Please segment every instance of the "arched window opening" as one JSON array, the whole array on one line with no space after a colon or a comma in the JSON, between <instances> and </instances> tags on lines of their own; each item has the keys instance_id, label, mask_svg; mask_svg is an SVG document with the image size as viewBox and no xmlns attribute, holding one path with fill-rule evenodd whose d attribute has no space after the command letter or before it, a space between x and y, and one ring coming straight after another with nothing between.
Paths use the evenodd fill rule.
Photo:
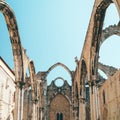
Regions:
<instances>
[{"instance_id":1,"label":"arched window opening","mask_svg":"<svg viewBox=\"0 0 120 120\"><path fill-rule=\"evenodd\" d=\"M56 116L57 119L55 120L59 120L59 113L57 113Z\"/></svg>"},{"instance_id":2,"label":"arched window opening","mask_svg":"<svg viewBox=\"0 0 120 120\"><path fill-rule=\"evenodd\" d=\"M76 90L75 91L76 93L75 96L77 100L79 98L78 93L78 87L76 82L76 89L75 87Z\"/></svg>"},{"instance_id":3,"label":"arched window opening","mask_svg":"<svg viewBox=\"0 0 120 120\"><path fill-rule=\"evenodd\" d=\"M63 120L63 113L60 113L60 120Z\"/></svg>"},{"instance_id":4,"label":"arched window opening","mask_svg":"<svg viewBox=\"0 0 120 120\"><path fill-rule=\"evenodd\" d=\"M57 113L56 116L56 120L63 120L63 113Z\"/></svg>"},{"instance_id":5,"label":"arched window opening","mask_svg":"<svg viewBox=\"0 0 120 120\"><path fill-rule=\"evenodd\" d=\"M89 102L90 100L89 87L88 83L85 87L86 89L86 101Z\"/></svg>"},{"instance_id":6,"label":"arched window opening","mask_svg":"<svg viewBox=\"0 0 120 120\"><path fill-rule=\"evenodd\" d=\"M104 90L103 92L103 104L105 104L106 103L105 92Z\"/></svg>"}]
</instances>

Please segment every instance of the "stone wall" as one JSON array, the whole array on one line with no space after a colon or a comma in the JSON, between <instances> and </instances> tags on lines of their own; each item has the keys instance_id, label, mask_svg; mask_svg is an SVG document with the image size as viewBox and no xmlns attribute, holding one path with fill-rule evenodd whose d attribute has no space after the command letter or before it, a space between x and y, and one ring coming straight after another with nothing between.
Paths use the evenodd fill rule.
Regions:
<instances>
[{"instance_id":1,"label":"stone wall","mask_svg":"<svg viewBox=\"0 0 120 120\"><path fill-rule=\"evenodd\" d=\"M13 116L14 116L13 112L15 104L15 82L14 84L15 80L15 76L11 69L8 66L2 58L0 58L0 120L13 120Z\"/></svg>"},{"instance_id":2,"label":"stone wall","mask_svg":"<svg viewBox=\"0 0 120 120\"><path fill-rule=\"evenodd\" d=\"M52 101L50 105L49 120L59 120L57 119L57 115L60 116L57 114L62 114L64 120L70 120L70 105L69 101L65 98L66 97L61 94L57 94L53 100Z\"/></svg>"},{"instance_id":3,"label":"stone wall","mask_svg":"<svg viewBox=\"0 0 120 120\"><path fill-rule=\"evenodd\" d=\"M64 82L62 86L57 86L55 83L56 80L51 82L51 85L47 87L47 117L48 115L47 120L73 120L71 119L72 115L72 110L71 106L72 96L71 98L72 94L71 87L67 82L67 81L63 79L63 83Z\"/></svg>"},{"instance_id":4,"label":"stone wall","mask_svg":"<svg viewBox=\"0 0 120 120\"><path fill-rule=\"evenodd\" d=\"M119 120L120 118L120 70L118 71L114 74L115 75L109 78L109 79L105 81L98 91L99 108L100 120Z\"/></svg>"}]
</instances>

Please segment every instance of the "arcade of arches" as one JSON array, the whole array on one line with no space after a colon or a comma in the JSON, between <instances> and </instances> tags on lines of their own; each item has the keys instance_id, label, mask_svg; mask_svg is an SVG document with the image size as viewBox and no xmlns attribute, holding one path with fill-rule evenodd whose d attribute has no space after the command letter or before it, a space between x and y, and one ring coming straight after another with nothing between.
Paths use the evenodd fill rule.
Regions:
<instances>
[{"instance_id":1,"label":"arcade of arches","mask_svg":"<svg viewBox=\"0 0 120 120\"><path fill-rule=\"evenodd\" d=\"M120 21L115 25L111 25L103 30L103 25L106 11L110 4L115 4L117 10L120 17L120 0L95 0L95 1L85 40L80 60L75 59L76 65L76 70L74 71L70 70L67 66L61 63L57 63L52 66L46 71L36 73L35 70L34 61L30 60L21 44L18 28L14 13L8 4L4 1L0 1L0 9L4 16L6 21L7 26L9 31L14 60L15 69L14 74L15 72L15 84L16 88L15 95L15 106L13 112L12 112L14 120L120 120L120 70L117 69L111 66L105 65L99 62L98 63L99 55L99 51L103 42L109 37L113 35L120 36ZM65 79L60 76L53 80L50 85L47 85L47 77L50 72L58 66L59 66L66 70L70 74L72 86ZM104 78L99 74L98 69L102 71L107 75L107 79ZM63 83L61 86L57 86L56 81L60 79ZM25 76L28 69L29 71L29 76Z\"/></svg>"}]
</instances>

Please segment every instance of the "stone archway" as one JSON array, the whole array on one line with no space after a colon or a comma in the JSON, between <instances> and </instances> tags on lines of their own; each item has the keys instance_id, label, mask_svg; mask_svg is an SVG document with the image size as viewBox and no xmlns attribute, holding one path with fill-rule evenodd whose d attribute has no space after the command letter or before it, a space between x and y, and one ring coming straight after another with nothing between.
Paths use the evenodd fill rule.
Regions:
<instances>
[{"instance_id":1,"label":"stone archway","mask_svg":"<svg viewBox=\"0 0 120 120\"><path fill-rule=\"evenodd\" d=\"M65 65L59 62L55 64L50 67L46 73L46 78L47 76L52 70L58 66L60 66L64 68L69 74L71 77L72 80L73 76L72 71L70 71L70 69Z\"/></svg>"}]
</instances>

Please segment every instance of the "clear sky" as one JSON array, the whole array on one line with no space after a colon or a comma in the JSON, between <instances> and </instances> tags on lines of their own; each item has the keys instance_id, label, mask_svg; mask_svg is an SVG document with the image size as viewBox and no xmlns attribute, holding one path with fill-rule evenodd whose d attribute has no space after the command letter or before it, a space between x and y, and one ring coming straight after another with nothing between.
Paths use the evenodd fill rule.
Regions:
<instances>
[{"instance_id":1,"label":"clear sky","mask_svg":"<svg viewBox=\"0 0 120 120\"><path fill-rule=\"evenodd\" d=\"M17 2L14 0L5 0L10 5L14 12L17 20L21 42L23 46L27 51L29 58L33 59L36 68L36 72L41 71L47 71L49 67L58 62L65 64L70 70L75 70L76 65L73 59L77 56L79 60L80 57L88 26L94 2L94 0L36 0L32 1L28 0L17 0ZM117 36L112 37L103 44L100 50L100 61L105 64L112 65L118 68L120 67L120 57L118 54L120 50L120 38ZM13 59L11 46L8 31L6 27L5 21L2 14L0 16L0 31L1 35L0 54L12 69L13 67ZM118 24L119 18L115 5L113 4L108 8L104 24L104 28L110 25ZM66 73L63 75L64 69L59 68L59 72L55 72L54 69L50 74L50 76L55 76L51 79L53 79L58 76L58 73L62 75L66 79L70 79L65 75L69 73ZM53 74L56 73L57 75ZM57 67L56 70L57 71Z\"/></svg>"}]
</instances>

